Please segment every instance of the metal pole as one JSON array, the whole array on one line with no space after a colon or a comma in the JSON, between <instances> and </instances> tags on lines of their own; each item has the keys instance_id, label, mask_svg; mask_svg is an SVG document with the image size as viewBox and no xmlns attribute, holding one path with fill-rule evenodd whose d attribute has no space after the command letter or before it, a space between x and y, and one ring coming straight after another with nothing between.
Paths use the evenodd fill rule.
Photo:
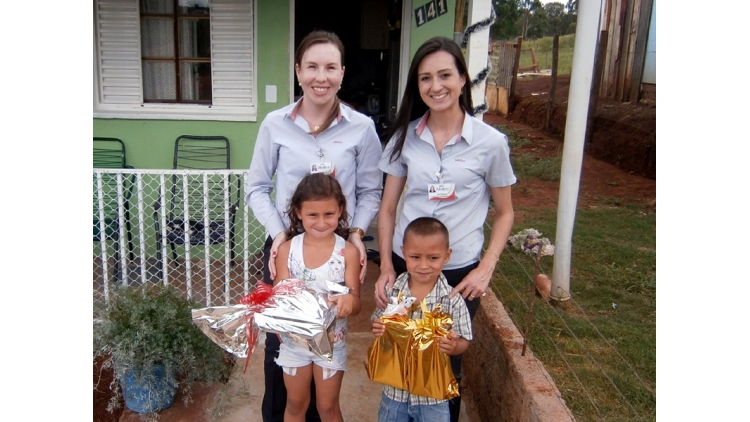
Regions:
<instances>
[{"instance_id":1,"label":"metal pole","mask_svg":"<svg viewBox=\"0 0 750 422\"><path fill-rule=\"evenodd\" d=\"M556 234L551 296L555 300L562 301L570 299L570 278L572 238L580 180L589 101L601 6L600 0L581 0L578 5L578 12L566 124L565 128Z\"/></svg>"}]
</instances>

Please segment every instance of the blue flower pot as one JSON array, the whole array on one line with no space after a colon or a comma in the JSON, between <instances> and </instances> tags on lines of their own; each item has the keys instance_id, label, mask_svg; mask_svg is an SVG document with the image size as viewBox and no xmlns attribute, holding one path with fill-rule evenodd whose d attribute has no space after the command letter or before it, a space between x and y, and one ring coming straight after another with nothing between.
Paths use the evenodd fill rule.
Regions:
<instances>
[{"instance_id":1,"label":"blue flower pot","mask_svg":"<svg viewBox=\"0 0 750 422\"><path fill-rule=\"evenodd\" d=\"M164 366L158 365L151 368L151 377L147 373L139 381L132 371L127 372L122 386L124 391L124 398L126 407L131 410L138 413L145 413L158 412L171 406L174 402L176 391L176 385L169 383L166 377L166 372Z\"/></svg>"}]
</instances>

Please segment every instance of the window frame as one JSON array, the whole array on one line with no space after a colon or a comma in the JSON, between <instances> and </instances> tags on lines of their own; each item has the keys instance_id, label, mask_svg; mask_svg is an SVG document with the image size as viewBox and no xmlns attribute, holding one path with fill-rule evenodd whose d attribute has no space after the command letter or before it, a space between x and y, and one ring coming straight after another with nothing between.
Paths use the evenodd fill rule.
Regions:
<instances>
[{"instance_id":1,"label":"window frame","mask_svg":"<svg viewBox=\"0 0 750 422\"><path fill-rule=\"evenodd\" d=\"M143 101L142 69L140 35L140 9L138 0L95 0L94 5L93 51L94 73L93 118L185 120L234 121L257 121L258 94L257 87L257 0L211 0L211 28L212 104L147 102ZM238 23L241 27L251 26L245 35L251 38L249 43L236 43ZM240 18L235 11L237 7L245 9L249 6L249 19ZM235 42L221 43L222 35L229 35ZM221 58L229 56L246 56L237 61ZM242 74L243 79L237 81L237 74ZM243 66L249 61L249 69Z\"/></svg>"}]
</instances>

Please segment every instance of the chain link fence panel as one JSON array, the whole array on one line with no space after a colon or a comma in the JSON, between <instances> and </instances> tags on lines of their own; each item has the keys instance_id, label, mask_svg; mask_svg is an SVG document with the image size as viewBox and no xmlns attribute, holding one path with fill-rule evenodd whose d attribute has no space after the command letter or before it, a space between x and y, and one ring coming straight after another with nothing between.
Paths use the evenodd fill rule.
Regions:
<instances>
[{"instance_id":1,"label":"chain link fence panel","mask_svg":"<svg viewBox=\"0 0 750 422\"><path fill-rule=\"evenodd\" d=\"M93 169L93 303L107 301L113 283L132 285L147 283L161 283L176 287L182 294L206 306L228 305L235 304L262 279L262 263L263 245L266 238L265 228L254 218L244 202L244 188L247 172L237 170L163 170Z\"/></svg>"}]
</instances>

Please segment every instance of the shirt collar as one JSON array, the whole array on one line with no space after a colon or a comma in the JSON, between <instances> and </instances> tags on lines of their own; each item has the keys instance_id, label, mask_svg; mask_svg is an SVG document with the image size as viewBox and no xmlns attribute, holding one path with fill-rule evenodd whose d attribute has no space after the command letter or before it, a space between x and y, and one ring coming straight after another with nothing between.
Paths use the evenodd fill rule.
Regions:
<instances>
[{"instance_id":1,"label":"shirt collar","mask_svg":"<svg viewBox=\"0 0 750 422\"><path fill-rule=\"evenodd\" d=\"M445 277L441 271L438 277L436 284L431 291L426 297L434 297L438 299L444 296L446 296L450 293L450 289L447 289L446 286L450 287L449 286ZM398 277L393 287L398 289L402 292L408 290L411 295L411 293L408 284L409 277L408 273L403 273L402 276Z\"/></svg>"},{"instance_id":2,"label":"shirt collar","mask_svg":"<svg viewBox=\"0 0 750 422\"><path fill-rule=\"evenodd\" d=\"M298 114L298 110L304 99L304 96L296 102L292 108L286 115L293 121L297 118ZM344 117L347 121L351 121L351 117L349 114L349 112L340 102L339 109L336 121L338 124Z\"/></svg>"},{"instance_id":3,"label":"shirt collar","mask_svg":"<svg viewBox=\"0 0 750 422\"><path fill-rule=\"evenodd\" d=\"M471 118L471 116L466 112L461 132L461 138L465 140L471 146L473 139L473 128ZM422 137L421 136L425 128L430 114L429 109L421 118L417 125L415 130L418 137Z\"/></svg>"}]
</instances>

